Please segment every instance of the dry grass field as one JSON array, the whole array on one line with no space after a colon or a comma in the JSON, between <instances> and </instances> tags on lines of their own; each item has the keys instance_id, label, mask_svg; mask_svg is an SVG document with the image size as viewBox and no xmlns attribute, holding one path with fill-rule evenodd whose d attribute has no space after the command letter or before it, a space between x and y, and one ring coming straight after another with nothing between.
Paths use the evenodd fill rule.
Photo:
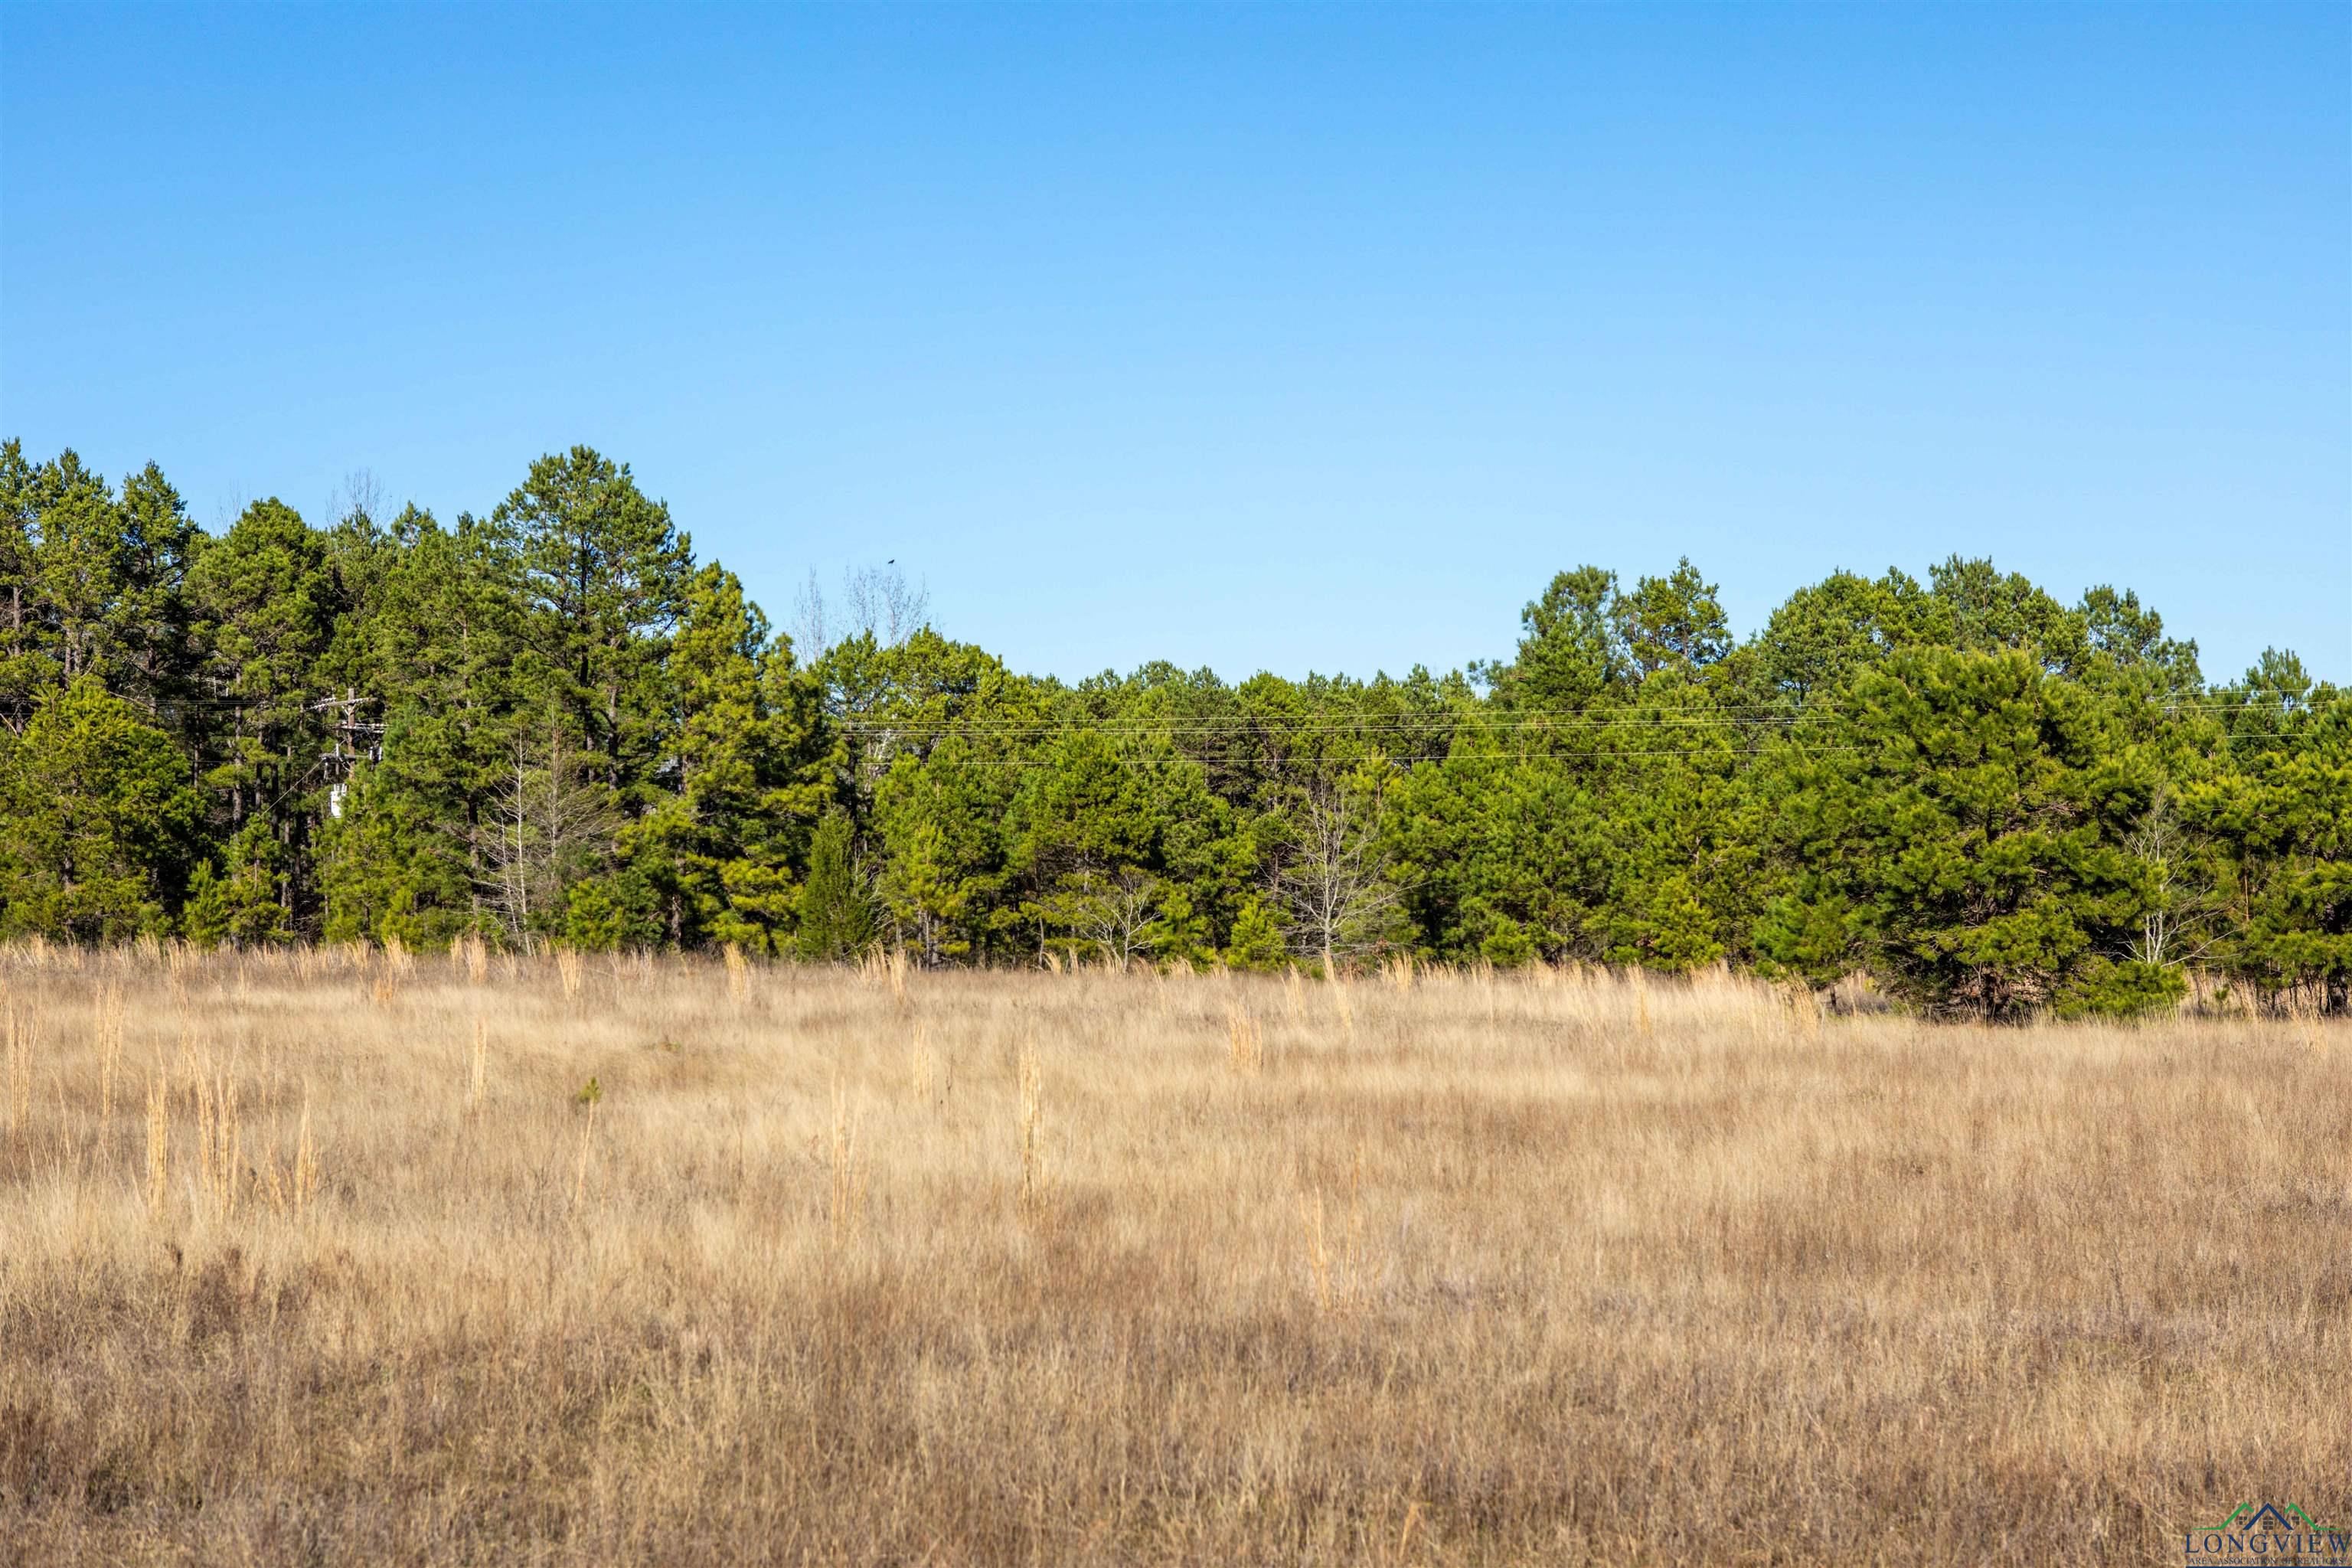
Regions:
<instances>
[{"instance_id":1,"label":"dry grass field","mask_svg":"<svg viewBox=\"0 0 2352 1568\"><path fill-rule=\"evenodd\" d=\"M1227 976L845 973L680 961L67 952L17 948L0 959L0 1557L43 1563L2173 1563L2185 1531L2255 1498L2352 1512L2352 1038L2342 1026L2254 1023L1981 1030L1812 1014L1759 984L1564 975L1396 974L1342 986Z\"/></svg>"}]
</instances>

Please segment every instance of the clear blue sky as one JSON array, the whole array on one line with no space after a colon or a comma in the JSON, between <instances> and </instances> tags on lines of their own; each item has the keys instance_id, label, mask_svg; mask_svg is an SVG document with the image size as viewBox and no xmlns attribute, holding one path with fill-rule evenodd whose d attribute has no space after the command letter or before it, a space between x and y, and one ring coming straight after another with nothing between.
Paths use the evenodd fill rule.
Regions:
<instances>
[{"instance_id":1,"label":"clear blue sky","mask_svg":"<svg viewBox=\"0 0 2352 1568\"><path fill-rule=\"evenodd\" d=\"M2352 679L2352 6L1372 8L44 7L0 4L0 427L42 457L69 444L111 476L154 458L211 526L238 500L276 493L313 515L354 468L446 516L495 505L537 454L584 440L624 460L782 622L804 572L889 557L929 583L942 629L1066 678L1159 657L1225 673L1448 667L1512 647L1517 609L1557 569L1591 560L1631 576L1692 556L1749 631L1790 589L1827 573L1986 553L2070 598L2097 581L2135 586L2226 676L2273 643Z\"/></svg>"}]
</instances>

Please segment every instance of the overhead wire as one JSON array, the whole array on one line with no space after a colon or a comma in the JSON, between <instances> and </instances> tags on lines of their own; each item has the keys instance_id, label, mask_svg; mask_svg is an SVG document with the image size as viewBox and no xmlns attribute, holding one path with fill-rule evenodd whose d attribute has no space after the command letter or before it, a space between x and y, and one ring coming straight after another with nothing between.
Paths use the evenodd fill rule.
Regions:
<instances>
[{"instance_id":1,"label":"overhead wire","mask_svg":"<svg viewBox=\"0 0 2352 1568\"><path fill-rule=\"evenodd\" d=\"M1080 732L1156 734L1384 732L1473 728L1487 730L1556 730L1695 728L1743 730L1793 726L1815 720L1853 716L1846 708L1813 707L1792 711L1781 705L1727 705L1708 712L1652 711L1596 714L1582 710L1476 710L1348 719L1318 715L1295 720L1279 715L1191 715L1162 719L1125 713L1102 718L970 715L934 717L835 714L835 721L841 729L898 731L938 731L994 735ZM2201 700L2165 704L2148 712L2151 717L2199 712L2294 712L2293 704Z\"/></svg>"}]
</instances>

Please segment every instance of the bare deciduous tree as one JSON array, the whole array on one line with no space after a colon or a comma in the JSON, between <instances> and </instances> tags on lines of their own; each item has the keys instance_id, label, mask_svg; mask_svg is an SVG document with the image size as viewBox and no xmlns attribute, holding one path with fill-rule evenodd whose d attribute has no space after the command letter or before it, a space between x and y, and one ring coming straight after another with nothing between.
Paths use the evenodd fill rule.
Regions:
<instances>
[{"instance_id":1,"label":"bare deciduous tree","mask_svg":"<svg viewBox=\"0 0 2352 1568\"><path fill-rule=\"evenodd\" d=\"M1138 868L1128 867L1108 874L1090 868L1080 869L1058 889L1023 908L1038 920L1041 960L1048 946L1047 928L1066 933L1054 942L1066 946L1075 958L1085 946L1122 968L1147 955L1158 943L1151 930L1162 888L1158 879Z\"/></svg>"},{"instance_id":2,"label":"bare deciduous tree","mask_svg":"<svg viewBox=\"0 0 2352 1568\"><path fill-rule=\"evenodd\" d=\"M796 588L791 633L799 658L803 660L814 659L830 646L830 624L824 594L816 570L812 566L804 583Z\"/></svg>"},{"instance_id":3,"label":"bare deciduous tree","mask_svg":"<svg viewBox=\"0 0 2352 1568\"><path fill-rule=\"evenodd\" d=\"M1160 889L1157 879L1135 868L1126 868L1107 878L1087 873L1071 905L1072 924L1078 932L1123 969L1154 946L1147 933L1155 912Z\"/></svg>"},{"instance_id":4,"label":"bare deciduous tree","mask_svg":"<svg viewBox=\"0 0 2352 1568\"><path fill-rule=\"evenodd\" d=\"M2190 846L2181 828L2170 789L2159 784L2140 821L2125 838L2126 849L2147 868L2151 900L2140 918L2141 935L2132 942L2133 958L2153 965L2172 966L2193 961L2211 945L2211 937L2196 938L2215 910L2210 897L2191 879L2185 864Z\"/></svg>"},{"instance_id":5,"label":"bare deciduous tree","mask_svg":"<svg viewBox=\"0 0 2352 1568\"><path fill-rule=\"evenodd\" d=\"M855 568L844 574L838 604L829 603L814 567L795 593L793 634L801 657L813 659L842 639L869 632L882 647L897 647L929 622L929 608L928 584L911 584L895 563Z\"/></svg>"},{"instance_id":6,"label":"bare deciduous tree","mask_svg":"<svg viewBox=\"0 0 2352 1568\"><path fill-rule=\"evenodd\" d=\"M330 497L327 514L334 522L342 523L363 520L373 524L383 521L386 507L384 488L372 469L360 468L350 471Z\"/></svg>"},{"instance_id":7,"label":"bare deciduous tree","mask_svg":"<svg viewBox=\"0 0 2352 1568\"><path fill-rule=\"evenodd\" d=\"M1342 780L1311 788L1301 811L1299 850L1277 875L1274 892L1290 917L1300 950L1320 956L1327 974L1336 973L1339 962L1373 948L1402 894L1390 877L1380 838L1384 807L1379 790Z\"/></svg>"},{"instance_id":8,"label":"bare deciduous tree","mask_svg":"<svg viewBox=\"0 0 2352 1568\"><path fill-rule=\"evenodd\" d=\"M898 647L927 622L929 614L928 585L909 585L902 571L892 563L882 566L866 566L850 573L846 580L845 593L851 623L857 630L869 632L885 647Z\"/></svg>"},{"instance_id":9,"label":"bare deciduous tree","mask_svg":"<svg viewBox=\"0 0 2352 1568\"><path fill-rule=\"evenodd\" d=\"M485 899L518 942L528 934L533 911L551 912L569 886L610 843L614 826L606 792L586 773L582 759L566 749L559 733L551 733L542 759L518 744L499 818L485 825L480 847L486 879Z\"/></svg>"}]
</instances>

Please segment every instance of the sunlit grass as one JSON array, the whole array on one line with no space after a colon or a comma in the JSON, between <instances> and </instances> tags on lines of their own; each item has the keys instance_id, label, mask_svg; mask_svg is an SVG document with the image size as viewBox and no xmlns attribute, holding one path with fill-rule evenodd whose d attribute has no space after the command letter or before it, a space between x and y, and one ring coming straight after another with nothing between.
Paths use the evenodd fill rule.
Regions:
<instances>
[{"instance_id":1,"label":"sunlit grass","mask_svg":"<svg viewBox=\"0 0 2352 1568\"><path fill-rule=\"evenodd\" d=\"M2245 1023L1991 1030L1830 1016L1749 982L1391 969L1342 988L1292 977L811 971L663 958L16 951L0 958L9 1032L0 1096L0 1558L108 1563L2144 1562L2172 1560L2181 1531L2256 1497L2341 1512L2352 1468L2352 1041L2343 1025Z\"/></svg>"}]
</instances>

